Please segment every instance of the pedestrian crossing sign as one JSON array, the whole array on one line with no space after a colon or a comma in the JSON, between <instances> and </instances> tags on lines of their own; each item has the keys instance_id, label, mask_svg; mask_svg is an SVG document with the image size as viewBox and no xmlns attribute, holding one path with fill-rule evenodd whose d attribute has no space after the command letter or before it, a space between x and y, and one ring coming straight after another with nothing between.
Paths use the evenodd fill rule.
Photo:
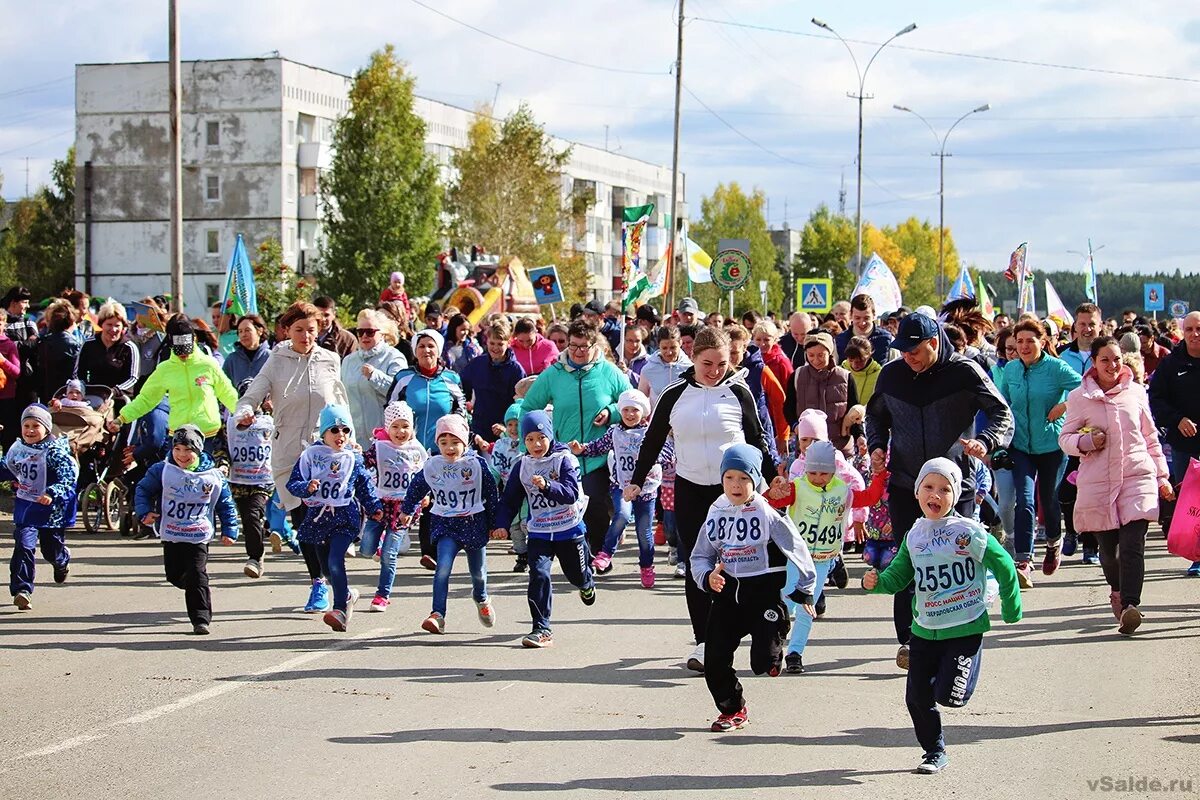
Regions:
<instances>
[{"instance_id":1,"label":"pedestrian crossing sign","mask_svg":"<svg viewBox=\"0 0 1200 800\"><path fill-rule=\"evenodd\" d=\"M832 306L831 297L831 279L802 279L798 281L797 290L800 311L826 313L830 311Z\"/></svg>"}]
</instances>

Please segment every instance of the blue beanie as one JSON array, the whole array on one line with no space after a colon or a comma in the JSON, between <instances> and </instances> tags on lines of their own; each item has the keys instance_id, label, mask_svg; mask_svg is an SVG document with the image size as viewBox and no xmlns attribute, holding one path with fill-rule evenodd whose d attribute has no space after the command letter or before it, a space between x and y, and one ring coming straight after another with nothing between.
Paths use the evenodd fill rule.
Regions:
<instances>
[{"instance_id":1,"label":"blue beanie","mask_svg":"<svg viewBox=\"0 0 1200 800\"><path fill-rule=\"evenodd\" d=\"M545 435L553 443L555 439L552 425L549 417L544 411L538 410L534 410L526 413L520 420L520 430L522 439L530 433L539 432Z\"/></svg>"},{"instance_id":2,"label":"blue beanie","mask_svg":"<svg viewBox=\"0 0 1200 800\"><path fill-rule=\"evenodd\" d=\"M319 418L319 433L322 437L329 429L335 425L344 425L350 428L351 432L351 436L353 436L354 428L349 409L345 405L331 404L324 407L320 413Z\"/></svg>"},{"instance_id":3,"label":"blue beanie","mask_svg":"<svg viewBox=\"0 0 1200 800\"><path fill-rule=\"evenodd\" d=\"M762 452L757 448L748 444L734 444L724 451L720 466L722 477L726 471L731 469L743 472L750 476L756 487L762 482Z\"/></svg>"},{"instance_id":4,"label":"blue beanie","mask_svg":"<svg viewBox=\"0 0 1200 800\"><path fill-rule=\"evenodd\" d=\"M522 403L519 401L510 405L506 411L504 417L505 424L511 420L520 420L522 413Z\"/></svg>"}]
</instances>

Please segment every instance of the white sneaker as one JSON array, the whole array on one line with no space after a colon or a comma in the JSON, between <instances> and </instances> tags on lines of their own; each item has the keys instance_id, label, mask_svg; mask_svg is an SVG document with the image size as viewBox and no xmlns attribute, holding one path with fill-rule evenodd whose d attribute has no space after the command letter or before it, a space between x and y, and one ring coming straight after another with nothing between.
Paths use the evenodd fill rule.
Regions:
<instances>
[{"instance_id":1,"label":"white sneaker","mask_svg":"<svg viewBox=\"0 0 1200 800\"><path fill-rule=\"evenodd\" d=\"M704 673L704 663L705 645L702 643L696 646L688 658L685 665L687 669L700 673Z\"/></svg>"},{"instance_id":2,"label":"white sneaker","mask_svg":"<svg viewBox=\"0 0 1200 800\"><path fill-rule=\"evenodd\" d=\"M492 628L495 624L496 616L494 608L489 599L484 601L476 603L479 617L481 624L487 628Z\"/></svg>"},{"instance_id":3,"label":"white sneaker","mask_svg":"<svg viewBox=\"0 0 1200 800\"><path fill-rule=\"evenodd\" d=\"M668 566L676 566L678 563L678 549L675 547L669 547L667 561Z\"/></svg>"},{"instance_id":4,"label":"white sneaker","mask_svg":"<svg viewBox=\"0 0 1200 800\"><path fill-rule=\"evenodd\" d=\"M253 579L260 578L263 573L263 568L261 562L255 559L248 559L244 567L243 571L246 576Z\"/></svg>"},{"instance_id":5,"label":"white sneaker","mask_svg":"<svg viewBox=\"0 0 1200 800\"><path fill-rule=\"evenodd\" d=\"M683 563L679 563L676 567L674 573L674 577L678 579L686 578L686 567Z\"/></svg>"},{"instance_id":6,"label":"white sneaker","mask_svg":"<svg viewBox=\"0 0 1200 800\"><path fill-rule=\"evenodd\" d=\"M359 599L360 595L359 589L354 588L350 588L345 616L346 627L348 628L352 616L354 611L355 605Z\"/></svg>"}]
</instances>

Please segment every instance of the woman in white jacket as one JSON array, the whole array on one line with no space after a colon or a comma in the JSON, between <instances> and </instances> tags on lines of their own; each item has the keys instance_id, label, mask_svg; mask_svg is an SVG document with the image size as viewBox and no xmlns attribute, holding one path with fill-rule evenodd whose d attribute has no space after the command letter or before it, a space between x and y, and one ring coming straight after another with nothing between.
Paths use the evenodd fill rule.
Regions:
<instances>
[{"instance_id":1,"label":"woman in white jacket","mask_svg":"<svg viewBox=\"0 0 1200 800\"><path fill-rule=\"evenodd\" d=\"M371 431L383 425L383 409L395 374L408 366L406 359L398 350L386 342L385 333L390 333L394 340L396 333L395 323L380 312L366 309L358 314L356 332L359 348L346 355L341 362L341 379L349 398L349 407L354 425L363 440L368 442Z\"/></svg>"},{"instance_id":2,"label":"woman in white jacket","mask_svg":"<svg viewBox=\"0 0 1200 800\"><path fill-rule=\"evenodd\" d=\"M335 352L316 346L319 310L310 303L298 302L290 306L279 319L280 328L287 331L289 340L278 344L237 405L234 415L240 422L252 422L257 408L269 397L274 409L275 436L272 446L272 472L281 501L291 514L293 526L298 529L303 520L306 508L299 499L286 490L286 483L304 448L314 440L317 421L321 410L328 404L348 404L347 392L340 378L340 358ZM301 549L314 585L311 600L319 593L328 598L322 579L323 566L314 545L301 544Z\"/></svg>"}]
</instances>

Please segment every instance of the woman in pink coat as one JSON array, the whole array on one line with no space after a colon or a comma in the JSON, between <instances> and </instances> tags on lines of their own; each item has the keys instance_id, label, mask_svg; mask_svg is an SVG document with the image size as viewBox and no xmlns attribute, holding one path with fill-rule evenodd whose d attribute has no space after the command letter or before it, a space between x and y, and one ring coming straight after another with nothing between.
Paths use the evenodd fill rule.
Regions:
<instances>
[{"instance_id":1,"label":"woman in pink coat","mask_svg":"<svg viewBox=\"0 0 1200 800\"><path fill-rule=\"evenodd\" d=\"M1076 531L1096 534L1103 573L1111 588L1110 601L1122 635L1131 635L1141 623L1139 607L1144 575L1144 547L1149 522L1158 519L1159 501L1174 498L1167 467L1144 388L1134 380L1131 370L1123 364L1121 350L1114 337L1104 336L1095 339L1091 347L1093 366L1085 373L1081 385L1067 395L1066 419L1058 441L1066 454L1081 457L1076 483L1079 494L1073 511Z\"/></svg>"},{"instance_id":2,"label":"woman in pink coat","mask_svg":"<svg viewBox=\"0 0 1200 800\"><path fill-rule=\"evenodd\" d=\"M523 367L527 376L537 375L558 359L559 352L554 343L539 334L535 324L530 318L523 317L516 322L513 338L510 345L517 362Z\"/></svg>"}]
</instances>

